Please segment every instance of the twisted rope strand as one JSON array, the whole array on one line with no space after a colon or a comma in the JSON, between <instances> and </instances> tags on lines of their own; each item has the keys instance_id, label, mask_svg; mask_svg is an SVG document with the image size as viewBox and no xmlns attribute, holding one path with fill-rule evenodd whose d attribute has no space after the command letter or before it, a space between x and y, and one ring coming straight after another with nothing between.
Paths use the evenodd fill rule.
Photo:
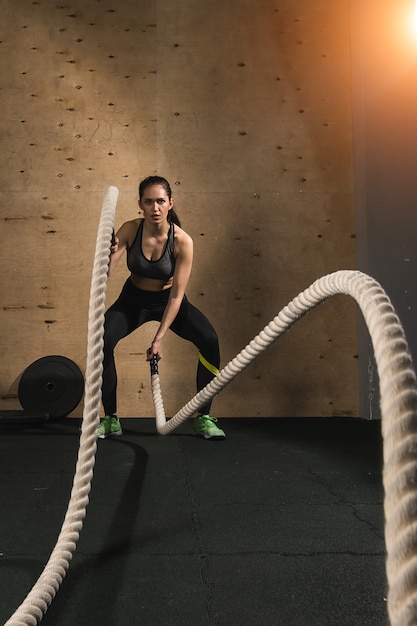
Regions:
<instances>
[{"instance_id":1,"label":"twisted rope strand","mask_svg":"<svg viewBox=\"0 0 417 626\"><path fill-rule=\"evenodd\" d=\"M372 341L380 383L381 408L384 455L383 482L384 486L385 539L387 552L386 567L389 588L388 599L388 612L392 626L417 626L417 393L416 378L403 329L388 297L382 288L373 278L359 271L342 270L322 277L295 298L233 359L223 368L217 376L167 422L164 412L158 371L151 374L151 385L155 407L157 431L163 435L168 434L190 417L207 401L214 397L262 352L309 310L334 295L343 294L353 297L361 309Z\"/></svg>"},{"instance_id":2,"label":"twisted rope strand","mask_svg":"<svg viewBox=\"0 0 417 626\"><path fill-rule=\"evenodd\" d=\"M88 504L97 444L97 431L99 420L102 375L103 333L104 312L110 244L119 189L110 186L105 193L97 237L90 292L87 340L87 354L83 418L78 457L69 504L57 542L43 571L24 601L4 626L36 626L48 609L66 574L79 537Z\"/></svg>"}]
</instances>

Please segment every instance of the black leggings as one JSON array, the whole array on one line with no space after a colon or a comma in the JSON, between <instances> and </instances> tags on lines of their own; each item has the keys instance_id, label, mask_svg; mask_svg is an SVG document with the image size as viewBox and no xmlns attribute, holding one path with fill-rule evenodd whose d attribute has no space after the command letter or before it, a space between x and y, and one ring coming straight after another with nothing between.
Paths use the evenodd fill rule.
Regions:
<instances>
[{"instance_id":1,"label":"black leggings","mask_svg":"<svg viewBox=\"0 0 417 626\"><path fill-rule=\"evenodd\" d=\"M118 342L148 321L161 321L170 293L169 289L158 292L144 291L135 287L130 278L126 282L118 299L107 311L105 315L104 336L104 350L102 392L102 399L105 415L114 415L117 411L117 376L114 355L114 350ZM182 338L192 342L200 352L200 357L197 369L197 390L199 391L212 380L220 364L220 358L218 338L216 332L206 317L184 297L180 309L170 329ZM203 414L209 414L211 402L210 400L198 411Z\"/></svg>"}]
</instances>

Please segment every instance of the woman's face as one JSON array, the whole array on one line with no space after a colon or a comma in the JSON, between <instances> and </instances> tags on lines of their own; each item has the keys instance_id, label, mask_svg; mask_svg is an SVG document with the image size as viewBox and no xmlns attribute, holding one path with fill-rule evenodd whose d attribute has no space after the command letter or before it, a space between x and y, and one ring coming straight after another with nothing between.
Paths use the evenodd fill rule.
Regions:
<instances>
[{"instance_id":1,"label":"woman's face","mask_svg":"<svg viewBox=\"0 0 417 626\"><path fill-rule=\"evenodd\" d=\"M166 221L168 212L173 207L173 200L169 198L167 193L163 186L159 185L151 185L153 186L146 187L139 202L139 208L143 211L145 219L150 221L153 223L160 223Z\"/></svg>"}]
</instances>

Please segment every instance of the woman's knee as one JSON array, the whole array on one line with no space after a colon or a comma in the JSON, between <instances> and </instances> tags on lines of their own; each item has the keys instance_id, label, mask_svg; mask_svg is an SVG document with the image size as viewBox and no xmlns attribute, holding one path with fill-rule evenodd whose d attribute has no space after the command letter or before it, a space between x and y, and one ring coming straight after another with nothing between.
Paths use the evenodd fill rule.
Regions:
<instances>
[{"instance_id":1,"label":"woman's knee","mask_svg":"<svg viewBox=\"0 0 417 626\"><path fill-rule=\"evenodd\" d=\"M114 312L110 311L105 314L103 342L104 342L104 351L105 355L112 355L117 344L125 335L124 326L125 326L124 321Z\"/></svg>"}]
</instances>

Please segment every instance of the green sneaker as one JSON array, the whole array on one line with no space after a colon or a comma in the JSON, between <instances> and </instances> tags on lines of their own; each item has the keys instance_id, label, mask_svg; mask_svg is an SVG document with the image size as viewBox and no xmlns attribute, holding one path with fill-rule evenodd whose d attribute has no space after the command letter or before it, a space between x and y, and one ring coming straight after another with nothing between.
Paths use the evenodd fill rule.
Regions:
<instances>
[{"instance_id":1,"label":"green sneaker","mask_svg":"<svg viewBox=\"0 0 417 626\"><path fill-rule=\"evenodd\" d=\"M115 416L105 416L101 422L98 429L98 438L104 438L122 435L122 430L119 419Z\"/></svg>"},{"instance_id":2,"label":"green sneaker","mask_svg":"<svg viewBox=\"0 0 417 626\"><path fill-rule=\"evenodd\" d=\"M222 430L216 426L217 418L206 415L201 415L194 420L193 429L194 434L205 439L212 439L216 440L225 439L226 436L223 430Z\"/></svg>"}]
</instances>

